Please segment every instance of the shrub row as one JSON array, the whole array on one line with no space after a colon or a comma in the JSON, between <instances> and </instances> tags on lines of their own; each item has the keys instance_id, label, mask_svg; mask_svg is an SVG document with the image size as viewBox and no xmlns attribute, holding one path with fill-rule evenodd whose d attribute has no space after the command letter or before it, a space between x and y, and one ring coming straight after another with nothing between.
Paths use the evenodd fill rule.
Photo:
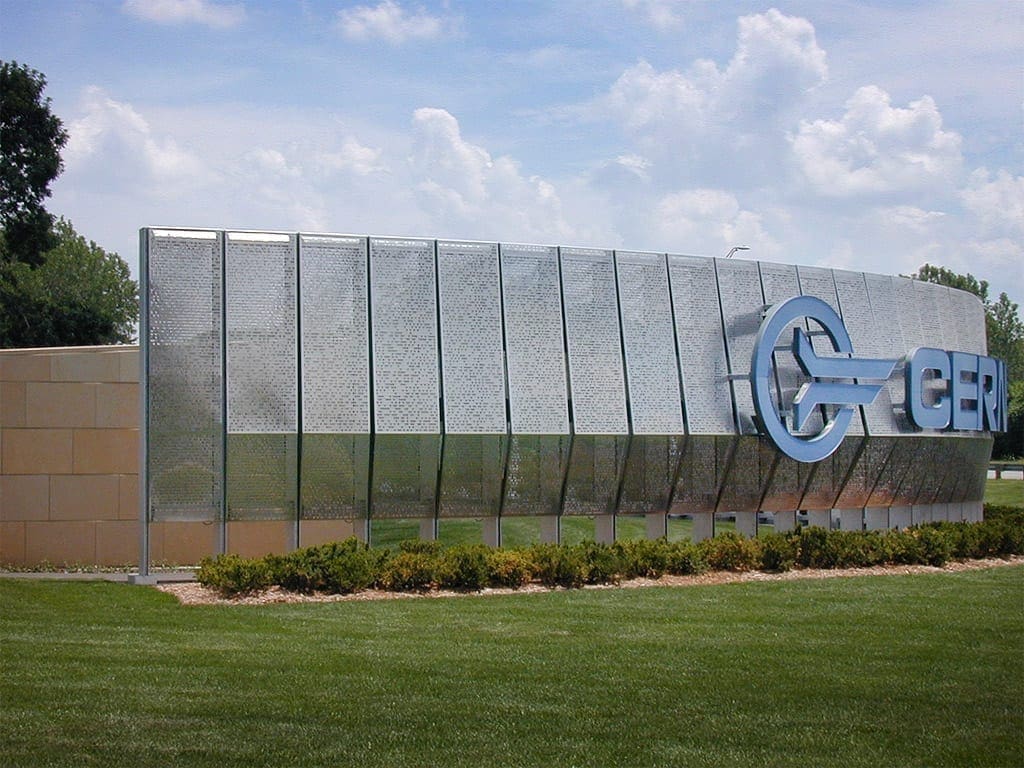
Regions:
<instances>
[{"instance_id":1,"label":"shrub row","mask_svg":"<svg viewBox=\"0 0 1024 768\"><path fill-rule=\"evenodd\" d=\"M984 523L932 523L900 530L852 532L813 527L749 538L730 531L696 544L689 541L645 540L620 541L613 544L586 542L574 545L540 544L518 549L491 548L484 545L458 545L445 548L438 542L404 541L396 552L370 548L355 539L300 549L286 555L249 559L230 554L204 559L196 575L199 582L229 596L261 590L273 585L300 592L350 593L372 588L400 591L420 591L436 588L478 590L487 587L520 587L533 581L549 587L573 588L591 584L617 583L621 579L697 574L705 570L750 571L784 571L794 568L842 568L892 564L925 564L939 566L947 561L1024 554L1024 510L988 507Z\"/></svg>"}]
</instances>

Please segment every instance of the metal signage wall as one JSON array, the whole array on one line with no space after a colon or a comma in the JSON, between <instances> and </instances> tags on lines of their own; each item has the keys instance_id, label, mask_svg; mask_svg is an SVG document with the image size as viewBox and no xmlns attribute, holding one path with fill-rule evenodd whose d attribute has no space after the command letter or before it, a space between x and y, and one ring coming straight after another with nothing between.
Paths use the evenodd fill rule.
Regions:
<instances>
[{"instance_id":1,"label":"metal signage wall","mask_svg":"<svg viewBox=\"0 0 1024 768\"><path fill-rule=\"evenodd\" d=\"M650 515L944 505L944 515L963 517L981 501L992 432L1005 428L1005 368L987 355L981 302L967 293L904 278L778 264L651 253L410 238L150 228L141 230L144 423L143 504L146 522L207 522L220 531L215 548L225 548L224 526L232 522L271 521L365 520L382 517L418 518L641 514Z\"/></svg>"}]
</instances>

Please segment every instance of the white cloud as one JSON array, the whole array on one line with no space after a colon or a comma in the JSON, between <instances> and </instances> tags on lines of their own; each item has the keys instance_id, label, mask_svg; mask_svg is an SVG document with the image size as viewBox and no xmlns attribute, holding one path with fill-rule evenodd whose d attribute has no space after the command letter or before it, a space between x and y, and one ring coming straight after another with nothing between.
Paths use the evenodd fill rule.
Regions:
<instances>
[{"instance_id":1,"label":"white cloud","mask_svg":"<svg viewBox=\"0 0 1024 768\"><path fill-rule=\"evenodd\" d=\"M377 6L363 5L337 12L336 26L346 38L359 41L378 39L397 45L410 41L436 39L449 33L455 24L452 19L432 15L421 7L411 12L394 0L383 0Z\"/></svg>"},{"instance_id":2,"label":"white cloud","mask_svg":"<svg viewBox=\"0 0 1024 768\"><path fill-rule=\"evenodd\" d=\"M779 252L779 244L763 229L763 216L753 211L743 209L735 196L726 191L714 189L694 189L675 192L665 196L658 202L653 223L669 249L697 254L724 255L732 246L743 245L751 248L751 258L771 258Z\"/></svg>"},{"instance_id":3,"label":"white cloud","mask_svg":"<svg viewBox=\"0 0 1024 768\"><path fill-rule=\"evenodd\" d=\"M660 31L668 31L679 28L685 21L677 11L679 6L683 4L680 0L623 0L623 4L628 10L637 12L651 25Z\"/></svg>"},{"instance_id":4,"label":"white cloud","mask_svg":"<svg viewBox=\"0 0 1024 768\"><path fill-rule=\"evenodd\" d=\"M660 71L644 60L625 70L602 99L591 105L590 118L617 120L644 154L657 161L657 169L666 175L685 170L690 179L715 186L753 184L777 175L786 150L785 131L795 124L794 110L805 101L808 92L824 82L828 73L825 52L818 46L813 26L806 19L786 16L773 8L765 13L739 18L736 51L724 69L711 60L696 60L688 69Z\"/></svg>"},{"instance_id":5,"label":"white cloud","mask_svg":"<svg viewBox=\"0 0 1024 768\"><path fill-rule=\"evenodd\" d=\"M323 153L318 158L321 165L328 170L338 172L350 172L358 176L367 176L387 169L382 160L383 150L362 145L359 141L350 136L345 139L340 151Z\"/></svg>"},{"instance_id":6,"label":"white cloud","mask_svg":"<svg viewBox=\"0 0 1024 768\"><path fill-rule=\"evenodd\" d=\"M1024 176L1014 176L1004 169L1000 169L993 180L991 173L985 168L979 168L971 174L967 187L960 191L960 196L963 204L979 221L982 231L986 234L1017 236L1024 235Z\"/></svg>"},{"instance_id":7,"label":"white cloud","mask_svg":"<svg viewBox=\"0 0 1024 768\"><path fill-rule=\"evenodd\" d=\"M819 193L834 197L886 194L949 186L954 183L962 165L961 138L956 132L944 130L940 113L934 101L926 95L905 108L891 106L889 94L875 85L860 87L846 105L846 112L840 120L803 121L791 142L795 158L803 174Z\"/></svg>"},{"instance_id":8,"label":"white cloud","mask_svg":"<svg viewBox=\"0 0 1024 768\"><path fill-rule=\"evenodd\" d=\"M410 162L419 202L433 220L443 227L466 232L465 236L485 238L559 240L573 237L574 232L564 219L561 201L553 185L540 177L523 175L518 161L506 156L493 158L487 150L463 139L457 119L444 109L420 108L413 115L413 151Z\"/></svg>"},{"instance_id":9,"label":"white cloud","mask_svg":"<svg viewBox=\"0 0 1024 768\"><path fill-rule=\"evenodd\" d=\"M125 0L122 6L123 11L141 19L162 24L175 25L194 23L216 28L227 28L235 26L245 19L245 10L243 5L226 5L214 3L207 0Z\"/></svg>"},{"instance_id":10,"label":"white cloud","mask_svg":"<svg viewBox=\"0 0 1024 768\"><path fill-rule=\"evenodd\" d=\"M171 191L183 184L201 183L209 179L209 173L194 153L182 148L172 138L155 135L147 120L129 104L114 100L98 87L93 86L86 89L84 96L84 115L68 123L69 140L63 155L69 172L87 172L95 179L116 179L132 187L149 186L157 190Z\"/></svg>"}]
</instances>

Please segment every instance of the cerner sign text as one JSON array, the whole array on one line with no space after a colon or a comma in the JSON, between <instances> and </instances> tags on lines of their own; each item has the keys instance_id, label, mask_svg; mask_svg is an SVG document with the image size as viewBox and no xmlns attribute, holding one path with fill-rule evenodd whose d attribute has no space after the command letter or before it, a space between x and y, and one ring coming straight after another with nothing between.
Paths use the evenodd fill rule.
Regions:
<instances>
[{"instance_id":1,"label":"cerner sign text","mask_svg":"<svg viewBox=\"0 0 1024 768\"><path fill-rule=\"evenodd\" d=\"M795 460L811 464L829 457L844 439L854 415L853 406L872 404L899 361L894 359L855 358L850 336L839 315L825 302L813 296L797 296L772 306L766 313L757 336L749 375L755 407L761 426L781 451ZM1003 361L975 354L920 347L907 354L905 361L905 415L917 428L981 431L1006 431L1008 385ZM791 351L804 374L811 379L798 389L787 414L778 410L772 390L776 353L785 350ZM819 357L802 322L806 318L820 326L838 357ZM839 406L815 434L806 437L795 434L804 429L811 415L824 405ZM789 330L792 334L791 346L777 344Z\"/></svg>"}]
</instances>

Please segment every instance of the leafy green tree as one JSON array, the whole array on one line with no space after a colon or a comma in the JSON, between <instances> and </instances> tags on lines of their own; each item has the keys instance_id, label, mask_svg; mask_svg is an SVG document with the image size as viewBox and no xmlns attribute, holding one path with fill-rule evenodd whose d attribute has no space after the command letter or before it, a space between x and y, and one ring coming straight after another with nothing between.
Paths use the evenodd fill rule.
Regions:
<instances>
[{"instance_id":1,"label":"leafy green tree","mask_svg":"<svg viewBox=\"0 0 1024 768\"><path fill-rule=\"evenodd\" d=\"M70 222L60 218L50 233L57 246L44 253L41 265L34 268L24 262L0 266L0 347L36 347L131 343L138 314L137 284L131 280L128 265L115 253L107 253L99 246L76 233Z\"/></svg>"},{"instance_id":2,"label":"leafy green tree","mask_svg":"<svg viewBox=\"0 0 1024 768\"><path fill-rule=\"evenodd\" d=\"M49 97L42 97L47 79L39 72L18 62L0 62L0 226L2 230L0 241L0 262L23 262L37 267L44 253L55 245L53 237L53 217L43 208L43 202L50 194L50 184L62 171L61 150L69 138L60 119L51 113Z\"/></svg>"},{"instance_id":3,"label":"leafy green tree","mask_svg":"<svg viewBox=\"0 0 1024 768\"><path fill-rule=\"evenodd\" d=\"M1019 306L1003 291L994 303L988 299L989 282L975 278L972 274L961 275L943 267L925 264L912 277L919 280L945 285L974 293L982 300L985 309L988 346L989 355L1006 361L1009 383L1009 432L996 435L993 455L998 458L1012 458L1024 455L1024 324L1019 315Z\"/></svg>"}]
</instances>

